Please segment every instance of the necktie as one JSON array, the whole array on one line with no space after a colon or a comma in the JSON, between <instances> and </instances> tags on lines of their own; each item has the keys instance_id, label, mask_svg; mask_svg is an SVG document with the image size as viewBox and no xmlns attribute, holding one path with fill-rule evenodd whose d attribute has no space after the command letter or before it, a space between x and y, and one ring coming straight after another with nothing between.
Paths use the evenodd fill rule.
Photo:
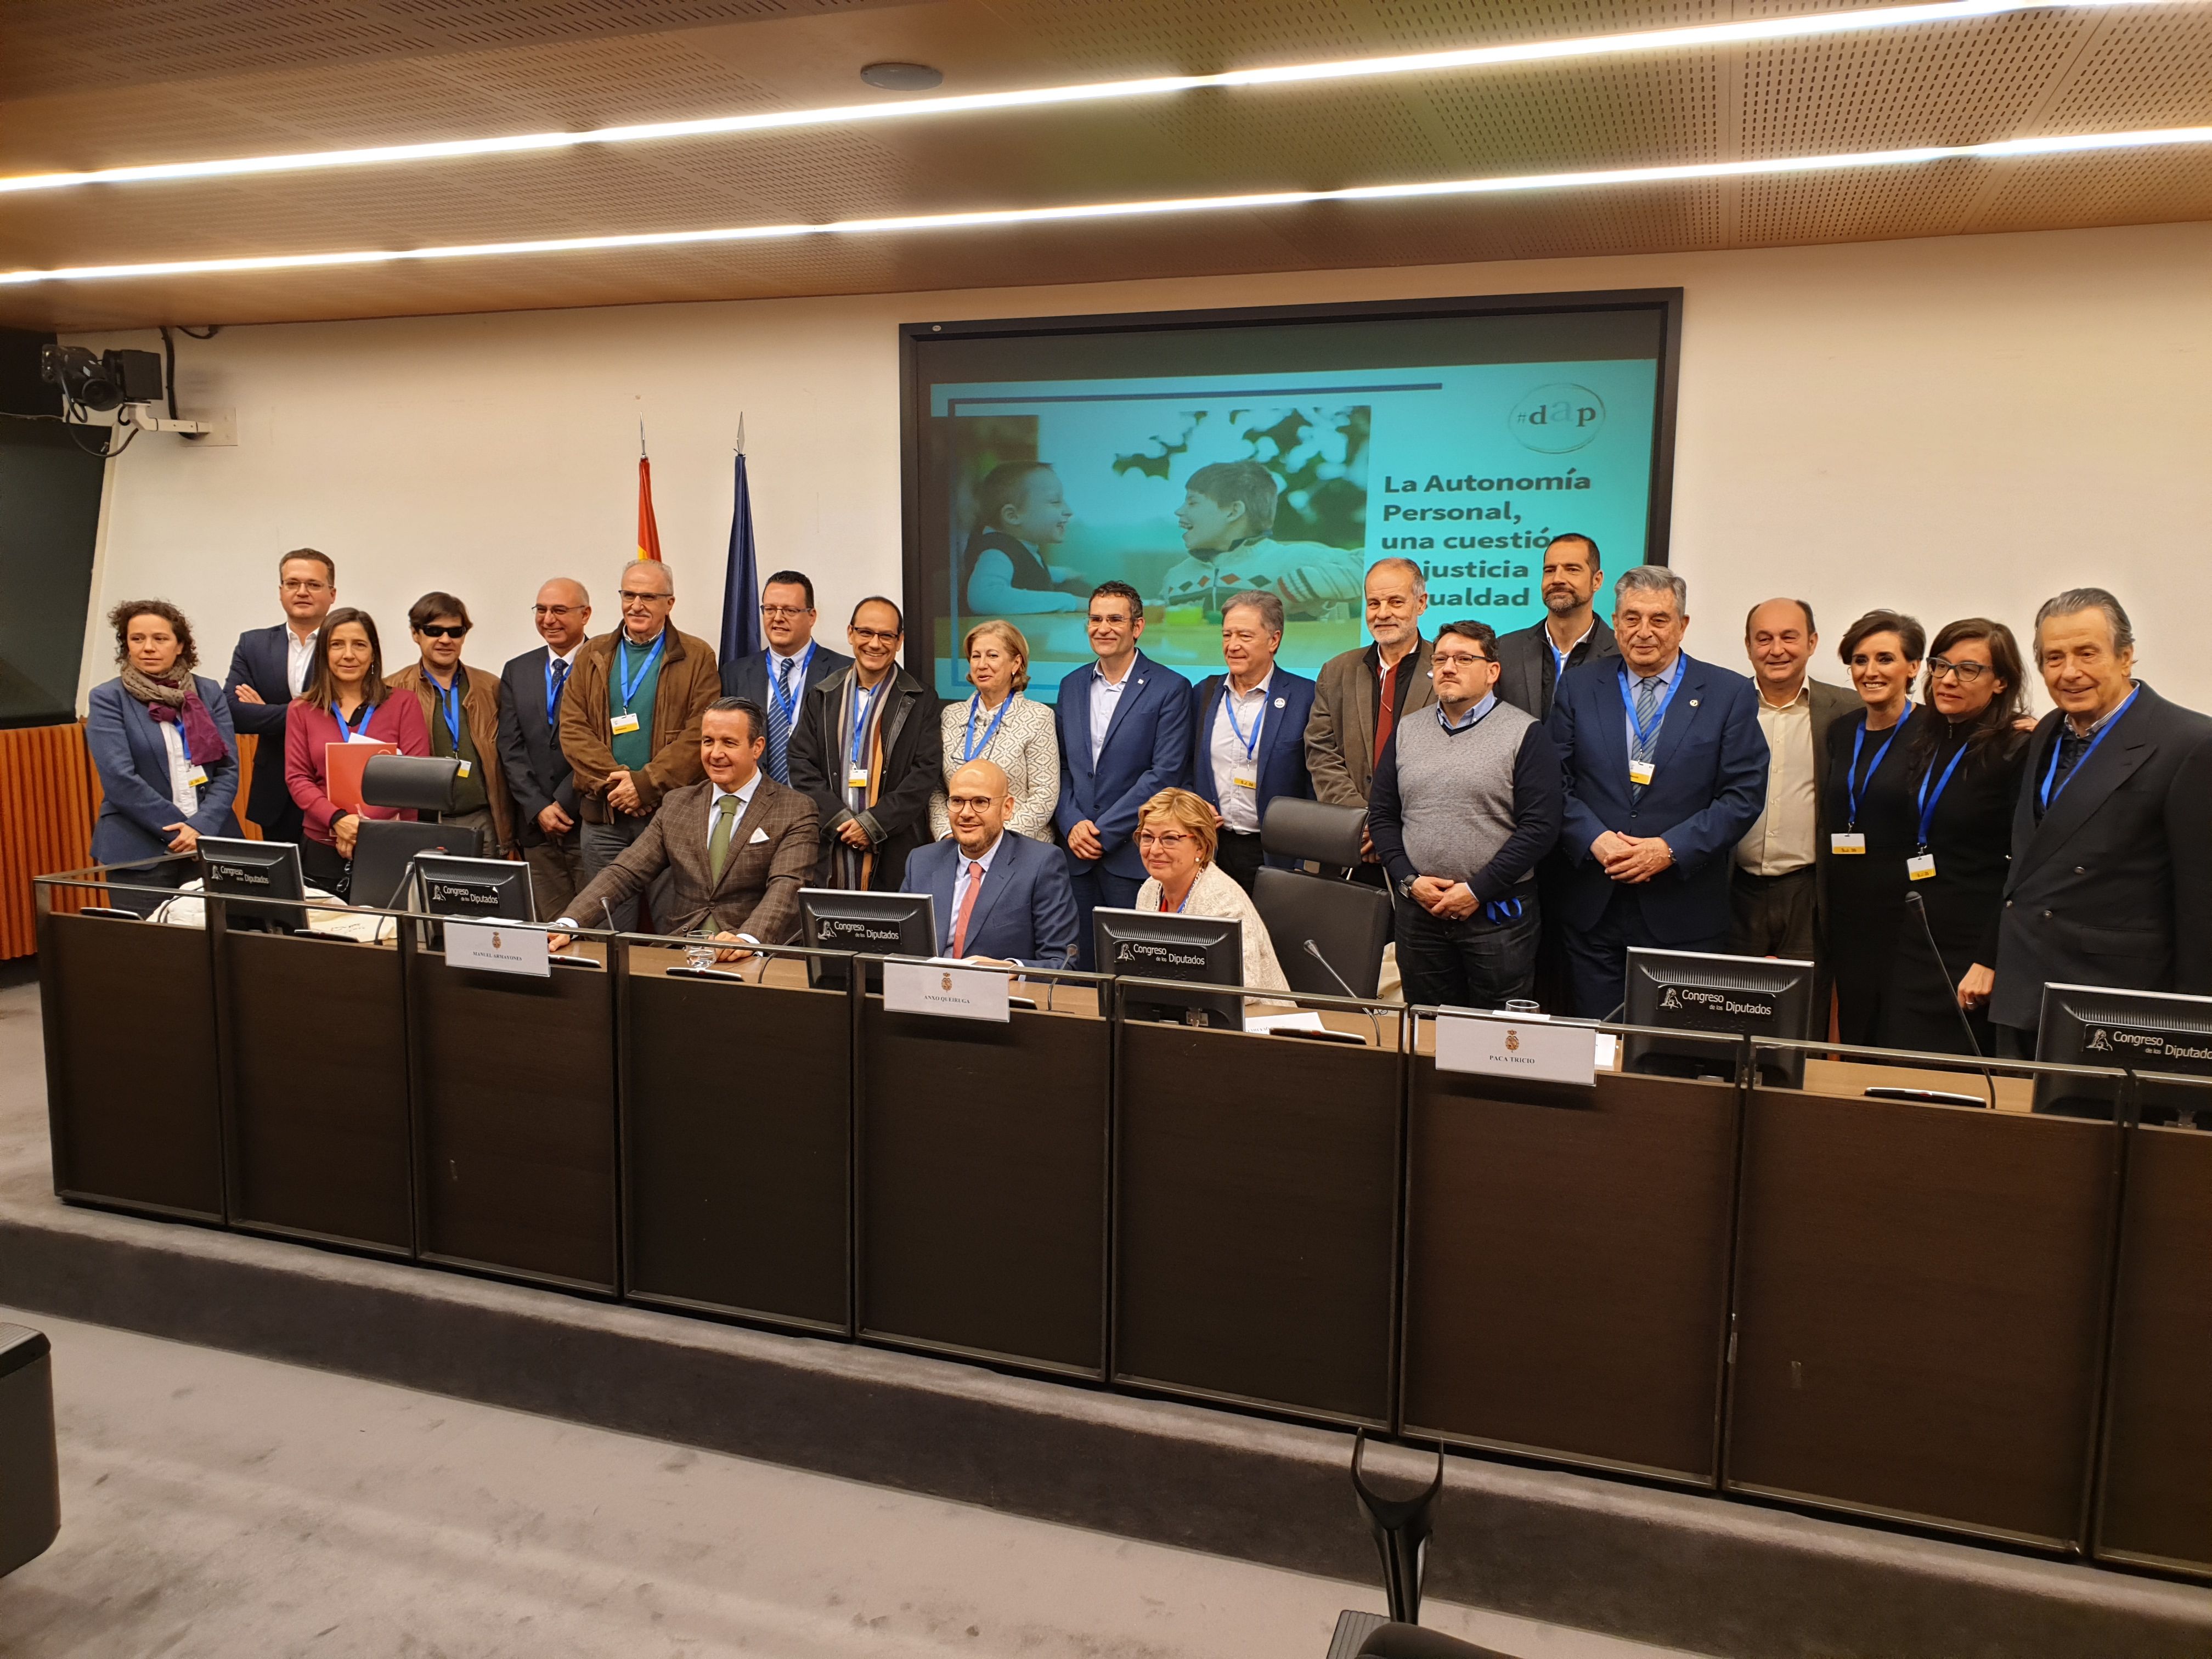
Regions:
<instances>
[{"instance_id":1,"label":"necktie","mask_svg":"<svg viewBox=\"0 0 2212 1659\"><path fill-rule=\"evenodd\" d=\"M569 664L564 660L555 659L553 665L553 690L549 707L549 722L556 720L569 671Z\"/></svg>"},{"instance_id":2,"label":"necktie","mask_svg":"<svg viewBox=\"0 0 2212 1659\"><path fill-rule=\"evenodd\" d=\"M1650 728L1656 706L1660 688L1659 677L1639 678L1636 696L1637 704L1637 725L1639 733ZM1635 738L1632 759L1638 761L1650 761L1654 751L1657 732L1650 730L1649 738L1640 735ZM1632 785L1634 793L1640 798L1644 785Z\"/></svg>"},{"instance_id":3,"label":"necktie","mask_svg":"<svg viewBox=\"0 0 2212 1659\"><path fill-rule=\"evenodd\" d=\"M968 884L957 915L951 952L955 958L964 956L967 933L985 872L980 862L969 860L968 871Z\"/></svg>"},{"instance_id":4,"label":"necktie","mask_svg":"<svg viewBox=\"0 0 2212 1659\"><path fill-rule=\"evenodd\" d=\"M1379 688L1377 716L1372 758L1377 757L1394 730L1395 717L1395 676L1399 664L1394 664L1382 670ZM1401 659L1401 664L1411 659Z\"/></svg>"},{"instance_id":5,"label":"necktie","mask_svg":"<svg viewBox=\"0 0 2212 1659\"><path fill-rule=\"evenodd\" d=\"M777 685L768 710L768 769L771 778L781 783L789 784L788 762L789 726L784 707L789 702L794 663L789 657L779 659Z\"/></svg>"},{"instance_id":6,"label":"necktie","mask_svg":"<svg viewBox=\"0 0 2212 1659\"><path fill-rule=\"evenodd\" d=\"M734 793L725 793L716 803L716 817L710 834L709 850L710 879L715 883L719 882L727 860L733 832L741 803Z\"/></svg>"}]
</instances>

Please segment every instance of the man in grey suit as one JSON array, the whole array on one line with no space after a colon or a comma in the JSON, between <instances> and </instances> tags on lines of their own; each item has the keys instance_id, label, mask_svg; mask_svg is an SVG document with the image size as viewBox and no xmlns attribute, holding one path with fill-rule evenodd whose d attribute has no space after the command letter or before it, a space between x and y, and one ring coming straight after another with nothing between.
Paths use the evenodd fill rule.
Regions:
<instances>
[{"instance_id":1,"label":"man in grey suit","mask_svg":"<svg viewBox=\"0 0 2212 1659\"><path fill-rule=\"evenodd\" d=\"M670 879L665 917L656 908L655 918L668 934L705 933L730 947L718 953L724 961L744 957L746 945L787 943L799 933L799 890L811 877L818 854L818 811L810 796L776 783L760 769L766 742L766 713L745 699L723 697L702 715L701 751L704 781L668 792L644 831L587 884L554 926L569 930L634 896L665 872ZM551 948L566 948L568 937L556 932Z\"/></svg>"},{"instance_id":2,"label":"man in grey suit","mask_svg":"<svg viewBox=\"0 0 2212 1659\"><path fill-rule=\"evenodd\" d=\"M569 579L552 579L540 586L532 615L544 645L511 659L502 669L497 732L498 759L514 802L516 838L531 868L532 889L540 921L566 914L582 878L576 800L569 764L560 745L558 726L561 704L577 651L586 637L592 605L583 585Z\"/></svg>"},{"instance_id":3,"label":"man in grey suit","mask_svg":"<svg viewBox=\"0 0 2212 1659\"><path fill-rule=\"evenodd\" d=\"M813 637L817 615L811 577L793 569L775 572L762 584L759 609L767 648L755 653L723 661L720 681L725 696L742 697L760 705L768 714L768 745L763 763L771 779L789 785L789 741L810 693L821 683L852 664L853 659L823 645Z\"/></svg>"},{"instance_id":4,"label":"man in grey suit","mask_svg":"<svg viewBox=\"0 0 2212 1659\"><path fill-rule=\"evenodd\" d=\"M1544 550L1541 595L1547 614L1542 621L1498 637L1496 648L1501 672L1496 690L1499 698L1541 720L1547 718L1559 678L1568 670L1590 661L1620 655L1613 629L1595 611L1595 600L1604 583L1600 549L1589 535L1570 532L1554 537Z\"/></svg>"},{"instance_id":5,"label":"man in grey suit","mask_svg":"<svg viewBox=\"0 0 2212 1659\"><path fill-rule=\"evenodd\" d=\"M1835 720L1863 707L1856 692L1809 678L1808 665L1820 642L1810 605L1801 599L1778 597L1754 606L1746 618L1746 645L1759 698L1758 718L1770 752L1765 807L1736 848L1732 874L1733 950L1738 954L1817 960L1825 923L1826 837L1819 832L1818 807L1825 794L1828 767L1827 732ZM1826 1033L1826 977L1815 986L1816 1026Z\"/></svg>"}]
</instances>

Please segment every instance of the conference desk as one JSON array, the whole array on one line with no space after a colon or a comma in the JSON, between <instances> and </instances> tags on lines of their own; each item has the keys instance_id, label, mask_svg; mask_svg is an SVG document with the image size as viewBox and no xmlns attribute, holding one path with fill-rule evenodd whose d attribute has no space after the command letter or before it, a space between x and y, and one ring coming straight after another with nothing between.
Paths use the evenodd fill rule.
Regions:
<instances>
[{"instance_id":1,"label":"conference desk","mask_svg":"<svg viewBox=\"0 0 2212 1659\"><path fill-rule=\"evenodd\" d=\"M1800 1087L1607 1070L1582 1090L1438 1068L1430 1021L1341 1000L1320 1010L1339 1042L1156 1024L1121 1017L1129 983L1073 974L1031 977L1005 1024L891 1012L877 994L809 985L804 951L694 974L672 940L586 936L543 979L458 968L409 929L380 944L173 927L48 906L40 925L57 1190L71 1200L217 1224L799 1333L960 1356L1048 1376L1234 1406L1576 1466L2212 1577L2212 1442L2201 1402L2212 1389L2212 1134L2026 1112L2034 1068L1996 1068L1997 1109L1865 1097L1869 1086L1981 1092L1983 1074L1947 1060L1813 1050Z\"/></svg>"}]
</instances>

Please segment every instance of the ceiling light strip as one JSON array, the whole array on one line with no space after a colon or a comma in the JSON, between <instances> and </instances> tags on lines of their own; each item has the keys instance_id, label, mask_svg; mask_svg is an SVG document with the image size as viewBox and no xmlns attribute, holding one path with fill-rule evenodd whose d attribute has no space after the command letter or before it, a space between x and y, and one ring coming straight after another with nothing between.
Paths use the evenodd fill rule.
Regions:
<instances>
[{"instance_id":1,"label":"ceiling light strip","mask_svg":"<svg viewBox=\"0 0 2212 1659\"><path fill-rule=\"evenodd\" d=\"M0 194L110 185L216 179L507 155L674 138L713 137L1163 96L1201 89L1270 86L1450 72L1612 55L1757 44L1986 18L2027 11L2104 10L2155 4L2201 3L2203 0L1937 0L1926 3L1848 9L1664 29L1310 64L994 93L878 101L860 105L491 137L0 177Z\"/></svg>"},{"instance_id":2,"label":"ceiling light strip","mask_svg":"<svg viewBox=\"0 0 2212 1659\"><path fill-rule=\"evenodd\" d=\"M1671 183L1857 168L1918 165L1948 160L1991 161L2124 149L2212 143L2212 126L2003 140L1965 146L1930 146L1877 151L1271 192L860 218L822 222L766 225L432 246L82 266L0 272L0 286L315 269L471 258L624 250L799 239L821 235L860 235L1274 209L1334 202L1357 203Z\"/></svg>"}]
</instances>

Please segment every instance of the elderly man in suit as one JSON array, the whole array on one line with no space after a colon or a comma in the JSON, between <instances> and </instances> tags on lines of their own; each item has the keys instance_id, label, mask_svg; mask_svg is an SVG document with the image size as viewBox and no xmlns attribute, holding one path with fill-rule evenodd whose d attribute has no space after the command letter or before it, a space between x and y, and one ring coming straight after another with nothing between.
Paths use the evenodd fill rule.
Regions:
<instances>
[{"instance_id":1,"label":"elderly man in suit","mask_svg":"<svg viewBox=\"0 0 2212 1659\"><path fill-rule=\"evenodd\" d=\"M789 744L810 694L824 681L852 664L854 659L824 646L813 636L817 617L811 577L794 569L769 574L760 588L759 612L767 644L763 651L725 661L720 669L724 695L744 697L762 706L768 713L768 746L764 763L769 775L779 783L790 785Z\"/></svg>"},{"instance_id":2,"label":"elderly man in suit","mask_svg":"<svg viewBox=\"0 0 2212 1659\"><path fill-rule=\"evenodd\" d=\"M240 633L224 687L235 732L258 739L246 814L268 840L301 841L305 815L290 794L285 775L287 719L290 704L301 692L313 671L317 638L336 595L334 561L317 550L301 547L280 558L278 597L286 617L281 624Z\"/></svg>"},{"instance_id":3,"label":"elderly man in suit","mask_svg":"<svg viewBox=\"0 0 2212 1659\"><path fill-rule=\"evenodd\" d=\"M810 877L817 854L818 812L811 798L768 779L759 766L767 742L765 711L742 698L721 698L702 715L699 756L704 781L668 791L642 834L586 885L554 926L568 930L603 915L666 873L670 913L654 917L663 933L708 933L727 948L717 953L726 961L744 957L745 945L788 943L799 933L799 891ZM566 933L555 933L554 949L566 948Z\"/></svg>"},{"instance_id":4,"label":"elderly man in suit","mask_svg":"<svg viewBox=\"0 0 2212 1659\"><path fill-rule=\"evenodd\" d=\"M1624 998L1626 951L1635 946L1723 952L1731 938L1730 877L1734 850L1764 808L1769 756L1749 679L1688 656L1680 647L1688 621L1686 583L1663 567L1644 564L1616 580L1613 626L1621 656L1571 669L1559 684L1548 724L1565 768L1568 793L1562 841L1574 863L1561 902L1576 1013L1601 1019Z\"/></svg>"},{"instance_id":5,"label":"elderly man in suit","mask_svg":"<svg viewBox=\"0 0 2212 1659\"><path fill-rule=\"evenodd\" d=\"M530 869L539 919L545 921L565 913L582 881L577 800L568 762L560 745L558 726L562 702L592 615L589 595L580 583L563 577L544 582L536 596L532 619L544 644L510 660L501 671L496 747L512 802L516 838Z\"/></svg>"},{"instance_id":6,"label":"elderly man in suit","mask_svg":"<svg viewBox=\"0 0 2212 1659\"><path fill-rule=\"evenodd\" d=\"M2015 816L1990 1011L2001 1048L2022 1059L2034 1054L2045 986L2057 982L2212 995L2212 719L2166 701L2134 676L2134 636L2128 615L2110 592L2088 586L2057 594L2039 610L2034 638L2038 664L2056 708L2036 726Z\"/></svg>"},{"instance_id":7,"label":"elderly man in suit","mask_svg":"<svg viewBox=\"0 0 2212 1659\"><path fill-rule=\"evenodd\" d=\"M1065 858L1058 848L1029 837L1005 833L1016 799L1006 773L994 762L978 759L957 769L946 783L951 836L917 850L908 861L908 889L932 894L938 923L939 955L1012 966L1055 969L1068 967L1075 955L1079 915Z\"/></svg>"},{"instance_id":8,"label":"elderly man in suit","mask_svg":"<svg viewBox=\"0 0 2212 1659\"><path fill-rule=\"evenodd\" d=\"M1224 601L1222 616L1223 654L1228 672L1205 679L1193 700L1194 720L1190 769L1194 791L1213 809L1218 821L1215 864L1249 893L1263 860L1260 833L1269 804L1279 796L1310 800L1314 793L1304 739L1316 694L1316 682L1280 667L1276 659L1286 618L1282 601L1272 593L1243 593ZM1288 867L1291 860L1265 860Z\"/></svg>"},{"instance_id":9,"label":"elderly man in suit","mask_svg":"<svg viewBox=\"0 0 2212 1659\"><path fill-rule=\"evenodd\" d=\"M1162 789L1183 784L1189 760L1191 687L1188 679L1146 656L1138 647L1145 625L1145 602L1131 585L1114 580L1095 588L1089 601L1086 630L1097 661L1066 676L1059 686L1056 714L1062 780L1054 817L1065 840L1079 910L1078 964L1089 969L1091 961L1091 915L1097 907L1132 908L1146 877L1133 840L1139 809Z\"/></svg>"},{"instance_id":10,"label":"elderly man in suit","mask_svg":"<svg viewBox=\"0 0 2212 1659\"><path fill-rule=\"evenodd\" d=\"M1376 758L1398 722L1434 701L1430 643L1421 635L1420 620L1429 604L1425 575L1415 561L1390 556L1370 567L1364 580L1364 618L1373 644L1340 653L1323 665L1316 678L1315 698L1306 730L1307 763L1316 798L1325 804L1366 809ZM1388 878L1363 830L1365 864L1359 875L1372 884L1385 885Z\"/></svg>"},{"instance_id":11,"label":"elderly man in suit","mask_svg":"<svg viewBox=\"0 0 2212 1659\"><path fill-rule=\"evenodd\" d=\"M1613 630L1595 611L1595 598L1604 583L1601 551L1592 537L1571 531L1554 537L1544 550L1540 593L1547 615L1536 623L1500 636L1496 643L1500 674L1496 690L1499 699L1542 720L1548 717L1558 682L1568 671L1588 661L1619 656Z\"/></svg>"}]
</instances>

